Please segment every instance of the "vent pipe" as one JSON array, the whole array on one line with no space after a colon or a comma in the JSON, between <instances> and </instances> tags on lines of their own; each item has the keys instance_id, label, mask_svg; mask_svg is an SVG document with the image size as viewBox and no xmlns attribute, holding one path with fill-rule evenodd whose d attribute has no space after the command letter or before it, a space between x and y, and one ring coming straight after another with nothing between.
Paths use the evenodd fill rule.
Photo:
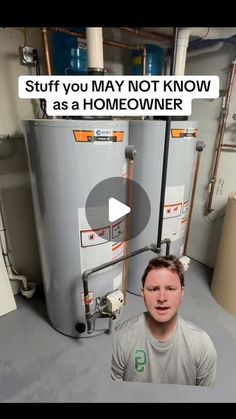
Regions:
<instances>
[{"instance_id":1,"label":"vent pipe","mask_svg":"<svg viewBox=\"0 0 236 419\"><path fill-rule=\"evenodd\" d=\"M88 74L91 75L103 75L104 73L103 50L103 42L102 27L87 27L86 30L87 49L88 61Z\"/></svg>"}]
</instances>

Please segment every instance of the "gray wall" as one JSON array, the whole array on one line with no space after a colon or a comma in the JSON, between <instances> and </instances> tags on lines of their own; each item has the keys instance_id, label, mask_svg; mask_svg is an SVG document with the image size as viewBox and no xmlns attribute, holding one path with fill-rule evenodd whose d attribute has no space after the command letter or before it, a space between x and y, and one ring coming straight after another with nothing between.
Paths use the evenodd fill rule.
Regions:
<instances>
[{"instance_id":1,"label":"gray wall","mask_svg":"<svg viewBox=\"0 0 236 419\"><path fill-rule=\"evenodd\" d=\"M24 36L23 32L14 28L0 28L0 89L1 93L0 98L0 106L1 110L0 117L0 156L0 195L4 216L4 220L7 230L7 236L11 259L18 272L25 275L31 280L37 282L41 281L41 272L31 193L30 184L24 139L22 121L26 118L34 118L40 115L39 107L36 101L26 100L22 100L18 98L18 76L22 74L28 75L35 74L35 67L27 67L20 64L18 47L24 43ZM43 66L43 60L41 36L39 29L35 28L27 28L26 33L26 44L38 49L40 58Z\"/></svg>"}]
</instances>

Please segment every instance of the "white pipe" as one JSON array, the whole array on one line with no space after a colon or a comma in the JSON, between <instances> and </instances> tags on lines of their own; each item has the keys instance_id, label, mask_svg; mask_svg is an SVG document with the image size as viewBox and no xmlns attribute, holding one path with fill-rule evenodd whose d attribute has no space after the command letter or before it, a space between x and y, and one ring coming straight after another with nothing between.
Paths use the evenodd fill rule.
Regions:
<instances>
[{"instance_id":1,"label":"white pipe","mask_svg":"<svg viewBox=\"0 0 236 419\"><path fill-rule=\"evenodd\" d=\"M216 44L209 47L204 48L195 50L188 52L187 57L192 57L209 53L213 52L218 51L223 47L224 43L221 41L217 43Z\"/></svg>"},{"instance_id":2,"label":"white pipe","mask_svg":"<svg viewBox=\"0 0 236 419\"><path fill-rule=\"evenodd\" d=\"M192 27L188 28L185 28L191 31L190 32L192 36L196 36L205 40L208 39L216 39L220 38L225 39L233 36L236 35L236 27L221 27L217 28L211 27L210 28L206 27Z\"/></svg>"},{"instance_id":3,"label":"white pipe","mask_svg":"<svg viewBox=\"0 0 236 419\"><path fill-rule=\"evenodd\" d=\"M12 265L8 254L8 250L6 236L6 231L3 218L1 202L0 200L0 251L4 259L7 275L8 273L8 278L11 282L11 280L15 280L20 281L22 285L21 284L20 290L23 295L27 298L31 298L34 294L36 289L36 285L28 281L27 277L23 275L20 275Z\"/></svg>"},{"instance_id":4,"label":"white pipe","mask_svg":"<svg viewBox=\"0 0 236 419\"><path fill-rule=\"evenodd\" d=\"M33 297L34 294L36 290L36 284L28 281L25 275L16 275L10 274L9 277L10 281L12 280L16 280L21 282L20 287L20 291L22 295L28 299Z\"/></svg>"},{"instance_id":5,"label":"white pipe","mask_svg":"<svg viewBox=\"0 0 236 419\"><path fill-rule=\"evenodd\" d=\"M9 279L12 280L17 280L22 281L23 286L23 290L28 290L28 282L27 278L23 275L15 275L11 273L9 276Z\"/></svg>"},{"instance_id":6,"label":"white pipe","mask_svg":"<svg viewBox=\"0 0 236 419\"><path fill-rule=\"evenodd\" d=\"M17 308L14 297L12 289L10 284L3 257L2 253L0 251L0 316L6 314L11 311L15 310Z\"/></svg>"},{"instance_id":7,"label":"white pipe","mask_svg":"<svg viewBox=\"0 0 236 419\"><path fill-rule=\"evenodd\" d=\"M186 63L187 51L189 43L189 39L190 35L193 36L197 36L205 40L210 39L225 39L234 35L236 35L236 28L208 28L206 27L202 28L181 28L178 33L177 50L175 70L174 75L185 75L185 67ZM224 44L220 43L208 48L193 51L188 54L189 57L194 56L210 52L219 50Z\"/></svg>"},{"instance_id":8,"label":"white pipe","mask_svg":"<svg viewBox=\"0 0 236 419\"><path fill-rule=\"evenodd\" d=\"M188 44L189 42L190 30L186 28L182 29L180 29L178 35L177 48L176 61L174 73L176 75L184 75L185 71L186 59Z\"/></svg>"},{"instance_id":9,"label":"white pipe","mask_svg":"<svg viewBox=\"0 0 236 419\"><path fill-rule=\"evenodd\" d=\"M86 30L87 49L88 59L88 68L103 70L104 66L103 57L103 43L102 28L100 27L87 27Z\"/></svg>"}]
</instances>

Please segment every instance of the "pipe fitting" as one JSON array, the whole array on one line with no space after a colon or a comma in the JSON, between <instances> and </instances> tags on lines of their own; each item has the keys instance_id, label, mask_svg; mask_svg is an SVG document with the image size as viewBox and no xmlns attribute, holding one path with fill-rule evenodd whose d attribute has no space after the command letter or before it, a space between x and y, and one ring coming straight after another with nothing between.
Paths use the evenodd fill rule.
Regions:
<instances>
[{"instance_id":1,"label":"pipe fitting","mask_svg":"<svg viewBox=\"0 0 236 419\"><path fill-rule=\"evenodd\" d=\"M202 141L197 141L196 144L196 151L200 152L204 151L203 150L206 146L206 144Z\"/></svg>"},{"instance_id":2,"label":"pipe fitting","mask_svg":"<svg viewBox=\"0 0 236 419\"><path fill-rule=\"evenodd\" d=\"M32 298L35 293L36 289L36 284L31 282L28 282L27 287L27 289L24 289L21 283L20 291L23 296L27 299L28 299Z\"/></svg>"},{"instance_id":3,"label":"pipe fitting","mask_svg":"<svg viewBox=\"0 0 236 419\"><path fill-rule=\"evenodd\" d=\"M137 153L137 151L133 145L129 145L131 146L126 146L125 151L125 158L130 160L134 160L135 156Z\"/></svg>"}]
</instances>

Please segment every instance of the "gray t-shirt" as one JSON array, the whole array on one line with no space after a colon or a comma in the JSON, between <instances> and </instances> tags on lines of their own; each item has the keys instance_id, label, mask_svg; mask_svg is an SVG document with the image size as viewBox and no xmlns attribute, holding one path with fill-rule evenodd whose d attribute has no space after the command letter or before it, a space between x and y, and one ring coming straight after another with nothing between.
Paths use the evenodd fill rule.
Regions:
<instances>
[{"instance_id":1,"label":"gray t-shirt","mask_svg":"<svg viewBox=\"0 0 236 419\"><path fill-rule=\"evenodd\" d=\"M119 325L116 329L113 341L113 350L111 376L114 380L118 380L138 382L147 382L173 384L210 386L214 384L216 373L216 361L217 357L215 348L210 338L206 332L187 321L178 315L176 328L174 333L168 341L161 342L154 338L151 333L147 323L147 313L143 313Z\"/></svg>"}]
</instances>

